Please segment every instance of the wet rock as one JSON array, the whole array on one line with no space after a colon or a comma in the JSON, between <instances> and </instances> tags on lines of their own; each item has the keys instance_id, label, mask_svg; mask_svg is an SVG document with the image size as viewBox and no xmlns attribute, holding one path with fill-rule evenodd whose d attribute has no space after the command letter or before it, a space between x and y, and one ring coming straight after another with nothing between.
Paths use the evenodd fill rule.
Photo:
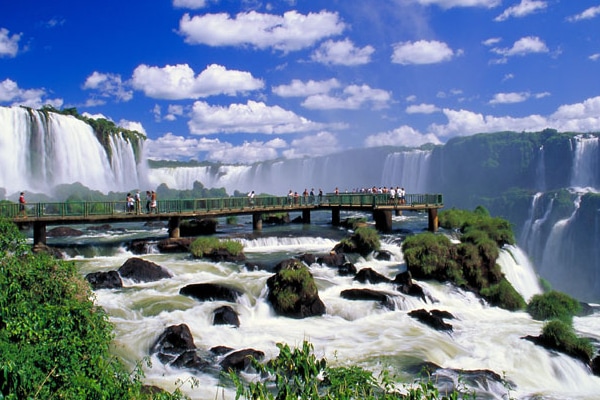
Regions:
<instances>
[{"instance_id":1,"label":"wet rock","mask_svg":"<svg viewBox=\"0 0 600 400\"><path fill-rule=\"evenodd\" d=\"M190 246L193 239L191 238L167 238L169 239L160 240L157 244L158 250L162 253L186 253L190 251Z\"/></svg>"},{"instance_id":2,"label":"wet rock","mask_svg":"<svg viewBox=\"0 0 600 400\"><path fill-rule=\"evenodd\" d=\"M217 229L218 221L214 219L194 219L182 222L179 227L181 236L192 236L211 235L216 233Z\"/></svg>"},{"instance_id":3,"label":"wet rock","mask_svg":"<svg viewBox=\"0 0 600 400\"><path fill-rule=\"evenodd\" d=\"M117 271L112 270L107 272L96 272L87 274L85 278L90 284L93 290L102 289L113 289L122 288L123 286L121 277Z\"/></svg>"},{"instance_id":4,"label":"wet rock","mask_svg":"<svg viewBox=\"0 0 600 400\"><path fill-rule=\"evenodd\" d=\"M189 296L201 301L224 301L235 302L243 293L236 289L221 285L209 283L200 283L198 284L191 284L181 288L179 292L180 294Z\"/></svg>"},{"instance_id":5,"label":"wet rock","mask_svg":"<svg viewBox=\"0 0 600 400\"><path fill-rule=\"evenodd\" d=\"M213 325L231 325L236 327L240 327L240 323L238 315L232 307L228 306L223 306L216 309L213 313Z\"/></svg>"},{"instance_id":6,"label":"wet rock","mask_svg":"<svg viewBox=\"0 0 600 400\"><path fill-rule=\"evenodd\" d=\"M244 349L242 350L236 351L228 355L221 361L220 366L226 371L232 370L239 371L244 371L248 369L251 365L252 359L261 360L264 358L264 353L261 351L253 349Z\"/></svg>"},{"instance_id":7,"label":"wet rock","mask_svg":"<svg viewBox=\"0 0 600 400\"><path fill-rule=\"evenodd\" d=\"M122 278L130 279L136 282L150 282L172 277L171 273L159 265L147 260L135 257L127 260L118 270L118 272Z\"/></svg>"},{"instance_id":8,"label":"wet rock","mask_svg":"<svg viewBox=\"0 0 600 400\"><path fill-rule=\"evenodd\" d=\"M342 265L346 262L346 258L344 254L332 252L331 253L321 256L317 258L317 263L324 265L326 265L332 267L338 267Z\"/></svg>"},{"instance_id":9,"label":"wet rock","mask_svg":"<svg viewBox=\"0 0 600 400\"><path fill-rule=\"evenodd\" d=\"M433 313L423 309L409 311L408 315L429 326L439 331L452 331L452 326L444 321L443 318Z\"/></svg>"},{"instance_id":10,"label":"wet rock","mask_svg":"<svg viewBox=\"0 0 600 400\"><path fill-rule=\"evenodd\" d=\"M79 236L83 235L83 231L68 227L57 227L47 231L46 236L49 237L60 237Z\"/></svg>"},{"instance_id":11,"label":"wet rock","mask_svg":"<svg viewBox=\"0 0 600 400\"><path fill-rule=\"evenodd\" d=\"M383 292L370 289L348 289L344 290L340 293L341 297L350 300L357 300L378 301L382 305L387 308L391 310L395 310L395 304L389 294Z\"/></svg>"},{"instance_id":12,"label":"wet rock","mask_svg":"<svg viewBox=\"0 0 600 400\"><path fill-rule=\"evenodd\" d=\"M407 271L396 275L396 276L393 282L398 284L397 289L401 293L415 297L418 297L425 301L426 299L425 294L422 287L412 281L412 277L411 272Z\"/></svg>"},{"instance_id":13,"label":"wet rock","mask_svg":"<svg viewBox=\"0 0 600 400\"><path fill-rule=\"evenodd\" d=\"M377 260L384 261L388 261L392 260L393 256L392 253L386 250L380 250L375 253L375 259Z\"/></svg>"},{"instance_id":14,"label":"wet rock","mask_svg":"<svg viewBox=\"0 0 600 400\"><path fill-rule=\"evenodd\" d=\"M196 353L196 349L190 329L186 324L168 326L154 343L150 350L150 354L156 354L160 361L166 364L181 368L185 368L198 370L202 370L208 366L208 363L202 360Z\"/></svg>"},{"instance_id":15,"label":"wet rock","mask_svg":"<svg viewBox=\"0 0 600 400\"><path fill-rule=\"evenodd\" d=\"M267 298L277 314L294 318L303 318L325 314L326 309L324 304L318 296L318 290L313 277L308 268L298 260L291 260L274 275L267 280L267 284L269 291Z\"/></svg>"},{"instance_id":16,"label":"wet rock","mask_svg":"<svg viewBox=\"0 0 600 400\"><path fill-rule=\"evenodd\" d=\"M368 282L373 284L384 283L388 283L392 282L390 279L377 272L370 268L362 268L357 274L354 279L354 280L358 281L362 283L366 283Z\"/></svg>"},{"instance_id":17,"label":"wet rock","mask_svg":"<svg viewBox=\"0 0 600 400\"><path fill-rule=\"evenodd\" d=\"M347 263L342 264L344 265L338 267L338 274L341 276L345 276L356 275L357 271L357 270L356 266L352 263L347 262Z\"/></svg>"}]
</instances>

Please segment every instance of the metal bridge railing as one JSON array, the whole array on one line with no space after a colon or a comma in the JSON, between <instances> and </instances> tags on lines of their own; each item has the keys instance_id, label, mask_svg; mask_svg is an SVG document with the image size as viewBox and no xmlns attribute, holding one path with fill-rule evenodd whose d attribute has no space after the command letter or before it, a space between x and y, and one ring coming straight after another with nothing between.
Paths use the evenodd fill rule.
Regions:
<instances>
[{"instance_id":1,"label":"metal bridge railing","mask_svg":"<svg viewBox=\"0 0 600 400\"><path fill-rule=\"evenodd\" d=\"M301 196L297 197L279 196L256 196L253 200L246 197L204 198L194 199L170 199L157 201L157 213L198 213L214 211L242 211L252 209L276 209L286 207L340 206L351 207L365 207L414 205L437 206L443 205L443 199L441 194L406 194L404 204L397 198L392 200L388 194L375 194L351 193L337 194L329 193L319 197ZM27 204L25 212L27 217L79 217L127 215L126 201L95 201L93 202L48 202ZM18 203L6 202L0 202L0 217L14 219L23 216ZM141 202L139 211L134 209L133 214L147 212L145 202Z\"/></svg>"}]
</instances>

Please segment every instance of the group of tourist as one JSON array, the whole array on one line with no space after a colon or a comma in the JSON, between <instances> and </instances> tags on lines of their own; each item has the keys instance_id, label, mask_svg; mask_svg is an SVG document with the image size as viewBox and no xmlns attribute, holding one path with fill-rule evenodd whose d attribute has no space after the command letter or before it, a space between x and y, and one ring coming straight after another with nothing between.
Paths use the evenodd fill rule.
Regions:
<instances>
[{"instance_id":1,"label":"group of tourist","mask_svg":"<svg viewBox=\"0 0 600 400\"><path fill-rule=\"evenodd\" d=\"M320 187L316 196L315 192L315 188L311 188L310 193L306 187L301 196L296 190L295 192L290 189L287 196L287 201L290 206L295 205L310 205L308 204L316 205L321 204L323 200L323 191Z\"/></svg>"},{"instance_id":2,"label":"group of tourist","mask_svg":"<svg viewBox=\"0 0 600 400\"><path fill-rule=\"evenodd\" d=\"M137 190L134 195L127 193L126 200L126 210L127 214L141 214L141 197L140 192L141 191ZM146 212L149 214L154 213L158 213L156 191L146 191Z\"/></svg>"}]
</instances>

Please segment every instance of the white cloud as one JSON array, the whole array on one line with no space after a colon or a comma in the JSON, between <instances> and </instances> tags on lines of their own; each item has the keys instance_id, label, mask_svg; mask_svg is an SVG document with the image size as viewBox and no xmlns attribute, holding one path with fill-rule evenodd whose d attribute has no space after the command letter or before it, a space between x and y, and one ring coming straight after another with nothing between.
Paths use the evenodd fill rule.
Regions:
<instances>
[{"instance_id":1,"label":"white cloud","mask_svg":"<svg viewBox=\"0 0 600 400\"><path fill-rule=\"evenodd\" d=\"M125 120L126 119L122 119L116 124L119 126L128 130L132 130L136 131L145 135L147 135L147 133L141 122Z\"/></svg>"},{"instance_id":2,"label":"white cloud","mask_svg":"<svg viewBox=\"0 0 600 400\"><path fill-rule=\"evenodd\" d=\"M173 0L173 6L176 8L199 9L207 6L207 0Z\"/></svg>"},{"instance_id":3,"label":"white cloud","mask_svg":"<svg viewBox=\"0 0 600 400\"><path fill-rule=\"evenodd\" d=\"M502 39L498 37L493 37L495 38L490 38L482 42L485 46L492 46L502 41Z\"/></svg>"},{"instance_id":4,"label":"white cloud","mask_svg":"<svg viewBox=\"0 0 600 400\"><path fill-rule=\"evenodd\" d=\"M325 11L304 15L294 11L285 12L282 16L252 12L239 13L233 19L226 13L204 15L191 17L187 13L181 18L179 26L179 33L185 37L185 42L189 44L203 44L211 46L240 46L247 45L261 49L272 48L286 52L300 50L311 46L325 38L341 34L345 28L345 24L340 20L338 14Z\"/></svg>"},{"instance_id":5,"label":"white cloud","mask_svg":"<svg viewBox=\"0 0 600 400\"><path fill-rule=\"evenodd\" d=\"M549 50L544 42L540 38L533 36L527 36L529 37L524 37L516 41L511 48L495 48L491 50L498 54L506 57L515 56L522 56L527 54L536 53L547 53Z\"/></svg>"},{"instance_id":6,"label":"white cloud","mask_svg":"<svg viewBox=\"0 0 600 400\"><path fill-rule=\"evenodd\" d=\"M436 5L444 9L447 9L455 7L477 7L492 8L501 4L501 0L416 0L419 4L426 5Z\"/></svg>"},{"instance_id":7,"label":"white cloud","mask_svg":"<svg viewBox=\"0 0 600 400\"><path fill-rule=\"evenodd\" d=\"M193 104L192 117L188 124L192 134L241 133L282 134L297 132L302 132L321 129L324 125L316 123L278 106L268 106L261 102L249 101L245 104L232 104L228 107L212 106L205 102L198 101Z\"/></svg>"},{"instance_id":8,"label":"white cloud","mask_svg":"<svg viewBox=\"0 0 600 400\"><path fill-rule=\"evenodd\" d=\"M567 18L568 21L575 22L583 20L595 18L596 16L600 15L600 5L596 6L594 6L587 9L581 13Z\"/></svg>"},{"instance_id":9,"label":"white cloud","mask_svg":"<svg viewBox=\"0 0 600 400\"><path fill-rule=\"evenodd\" d=\"M533 13L537 11L545 9L547 6L547 2L538 0L520 0L522 1L518 4L508 8L504 12L494 19L496 21L502 21L506 20L511 17L515 17L517 18L524 17Z\"/></svg>"},{"instance_id":10,"label":"white cloud","mask_svg":"<svg viewBox=\"0 0 600 400\"><path fill-rule=\"evenodd\" d=\"M290 149L283 151L283 155L287 158L316 157L338 152L340 149L338 140L336 136L329 132L324 131L316 134L293 140L291 143Z\"/></svg>"},{"instance_id":11,"label":"white cloud","mask_svg":"<svg viewBox=\"0 0 600 400\"><path fill-rule=\"evenodd\" d=\"M144 92L148 97L160 99L196 99L220 94L235 95L239 93L263 88L264 84L262 80L253 77L249 72L234 70L229 70L222 66L215 64L210 65L203 71L196 76L189 64L168 65L162 68L148 66L143 64L134 69L132 80L133 87Z\"/></svg>"},{"instance_id":12,"label":"white cloud","mask_svg":"<svg viewBox=\"0 0 600 400\"><path fill-rule=\"evenodd\" d=\"M14 34L10 37L9 32L6 28L0 28L0 57L14 57L17 55L19 48L19 41L21 37L21 34Z\"/></svg>"},{"instance_id":13,"label":"white cloud","mask_svg":"<svg viewBox=\"0 0 600 400\"><path fill-rule=\"evenodd\" d=\"M595 61L596 61L600 59L600 53L596 53L590 56L589 57L590 60Z\"/></svg>"},{"instance_id":14,"label":"white cloud","mask_svg":"<svg viewBox=\"0 0 600 400\"><path fill-rule=\"evenodd\" d=\"M507 104L518 103L526 101L531 95L527 92L519 92L521 93L513 92L508 93L499 93L495 94L493 98L489 103L492 104Z\"/></svg>"},{"instance_id":15,"label":"white cloud","mask_svg":"<svg viewBox=\"0 0 600 400\"><path fill-rule=\"evenodd\" d=\"M430 114L435 112L440 111L440 109L434 105L430 104L426 104L422 103L424 104L415 105L411 105L406 108L406 113L411 114Z\"/></svg>"},{"instance_id":16,"label":"white cloud","mask_svg":"<svg viewBox=\"0 0 600 400\"><path fill-rule=\"evenodd\" d=\"M279 158L278 149L287 144L281 139L277 138L267 142L255 141L249 142L245 141L242 145L236 146L231 145L227 148L212 150L209 154L207 158L212 161L216 161L231 164L235 164L239 163L244 164L248 164L260 161Z\"/></svg>"},{"instance_id":17,"label":"white cloud","mask_svg":"<svg viewBox=\"0 0 600 400\"><path fill-rule=\"evenodd\" d=\"M83 89L88 90L94 90L98 91L101 97L113 97L120 101L130 101L133 97L133 92L126 89L126 84L123 83L120 75L116 74L107 74L94 71L86 80L83 86Z\"/></svg>"},{"instance_id":18,"label":"white cloud","mask_svg":"<svg viewBox=\"0 0 600 400\"><path fill-rule=\"evenodd\" d=\"M337 79L333 78L325 81L318 81L310 80L306 82L297 79L293 79L289 85L281 85L273 87L272 90L276 95L283 97L305 97L317 94L327 93L331 90L341 86Z\"/></svg>"},{"instance_id":19,"label":"white cloud","mask_svg":"<svg viewBox=\"0 0 600 400\"><path fill-rule=\"evenodd\" d=\"M311 56L312 60L323 64L342 65L350 66L368 64L371 60L371 56L375 50L372 46L368 45L362 48L355 47L354 43L348 39L338 41L328 40L320 45Z\"/></svg>"},{"instance_id":20,"label":"white cloud","mask_svg":"<svg viewBox=\"0 0 600 400\"><path fill-rule=\"evenodd\" d=\"M556 111L548 116L536 115L531 115L519 118L508 116L498 116L485 115L466 110L456 110L444 109L443 111L448 120L447 124L433 124L427 129L433 134L440 138L444 137L463 136L479 133L486 133L502 131L540 131L547 128L555 129L559 131L586 132L598 131L600 124L600 96L589 98L580 103L565 105L560 106Z\"/></svg>"},{"instance_id":21,"label":"white cloud","mask_svg":"<svg viewBox=\"0 0 600 400\"><path fill-rule=\"evenodd\" d=\"M15 106L21 105L37 109L39 109L45 105L50 105L56 108L60 108L63 104L63 99L47 99L46 89L22 89L18 87L18 84L10 79L6 79L0 82L0 103L10 103L10 105Z\"/></svg>"},{"instance_id":22,"label":"white cloud","mask_svg":"<svg viewBox=\"0 0 600 400\"><path fill-rule=\"evenodd\" d=\"M433 64L451 60L455 54L453 50L445 43L437 41L431 41L421 40L414 42L405 42L394 44L394 51L392 57L392 62L404 65L413 64Z\"/></svg>"},{"instance_id":23,"label":"white cloud","mask_svg":"<svg viewBox=\"0 0 600 400\"><path fill-rule=\"evenodd\" d=\"M376 134L368 136L365 140L365 146L369 147L390 146L395 146L418 147L424 144L430 143L437 144L441 144L440 140L433 134L423 134L411 127L405 125L390 131Z\"/></svg>"},{"instance_id":24,"label":"white cloud","mask_svg":"<svg viewBox=\"0 0 600 400\"><path fill-rule=\"evenodd\" d=\"M175 135L172 133L168 133L154 140L149 138L145 144L145 148L147 155L150 159L169 159L186 160L192 158L198 158L199 154L206 152L210 152L233 147L228 143L221 143L219 139L197 138L187 138Z\"/></svg>"},{"instance_id":25,"label":"white cloud","mask_svg":"<svg viewBox=\"0 0 600 400\"><path fill-rule=\"evenodd\" d=\"M350 85L344 89L342 94L335 96L327 94L317 94L307 97L302 106L311 109L358 109L366 104L370 104L373 109L377 109L386 108L391 98L391 94L387 91L379 89L375 89L371 88L367 85Z\"/></svg>"}]
</instances>

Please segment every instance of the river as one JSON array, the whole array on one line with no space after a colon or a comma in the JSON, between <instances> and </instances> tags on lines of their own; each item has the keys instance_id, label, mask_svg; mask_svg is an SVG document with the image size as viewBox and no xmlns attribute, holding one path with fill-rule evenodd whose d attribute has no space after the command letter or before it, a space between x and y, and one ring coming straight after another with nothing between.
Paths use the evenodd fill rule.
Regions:
<instances>
[{"instance_id":1,"label":"river","mask_svg":"<svg viewBox=\"0 0 600 400\"><path fill-rule=\"evenodd\" d=\"M490 306L473 294L447 284L419 281L427 295L427 300L401 295L392 284L363 284L337 274L336 269L316 264L309 266L327 310L324 316L297 320L276 315L267 301L266 281L274 273L264 270L250 270L242 263L212 262L192 259L188 254L162 254L153 251L141 256L168 269L174 277L155 282L137 283L125 280L122 290L95 290L96 302L106 310L115 328L114 352L131 367L149 355L149 349L160 334L170 325L188 324L200 356L216 364L220 360L208 351L215 346L227 346L237 350L251 348L263 351L267 360L278 355L277 342L299 347L305 339L311 342L318 357L326 357L330 365L358 365L377 373L386 368L400 382L412 382L423 362L430 362L443 367L432 377L443 388L450 382L459 383L477 392L477 398L502 399L596 399L600 388L600 377L593 376L587 366L567 356L547 350L521 338L527 335L539 335L543 325L524 312L511 312ZM262 233L253 233L250 217L238 217L238 225L228 226L220 220L218 236L235 237L242 241L248 261L271 265L290 257L304 253L327 253L348 232L331 226L330 213L314 212L311 225L264 226ZM128 258L137 256L127 251L124 243L137 238L152 237L157 239L167 237L166 227L149 228L138 224L124 224L108 232L86 231L86 235L75 238L48 238L48 245L64 248L70 259L75 261L82 276L91 272L117 270ZM151 366L144 367L146 383L172 390L178 387L192 399L235 399L235 390L223 384L216 372L196 373L163 365L157 358L151 358ZM427 228L427 214L407 214L394 218L392 234L382 236L382 248L392 254L391 261L380 261L369 257L355 259L357 269L369 267L390 278L406 269L400 246L402 237ZM519 248L511 247L503 250L498 261L507 277L526 299L540 292L534 268ZM226 283L245 293L235 304L221 301L203 302L179 294L179 289L190 283ZM454 327L451 332L436 331L410 317L407 312L415 309L446 310L456 317L448 321ZM339 292L349 288L369 288L394 294L395 309L391 310L371 301L354 301L343 299ZM574 326L578 334L600 342L600 311L590 316L574 318ZM240 327L212 325L213 311L221 305L230 305L238 312ZM498 374L504 381L489 380L487 370Z\"/></svg>"}]
</instances>

